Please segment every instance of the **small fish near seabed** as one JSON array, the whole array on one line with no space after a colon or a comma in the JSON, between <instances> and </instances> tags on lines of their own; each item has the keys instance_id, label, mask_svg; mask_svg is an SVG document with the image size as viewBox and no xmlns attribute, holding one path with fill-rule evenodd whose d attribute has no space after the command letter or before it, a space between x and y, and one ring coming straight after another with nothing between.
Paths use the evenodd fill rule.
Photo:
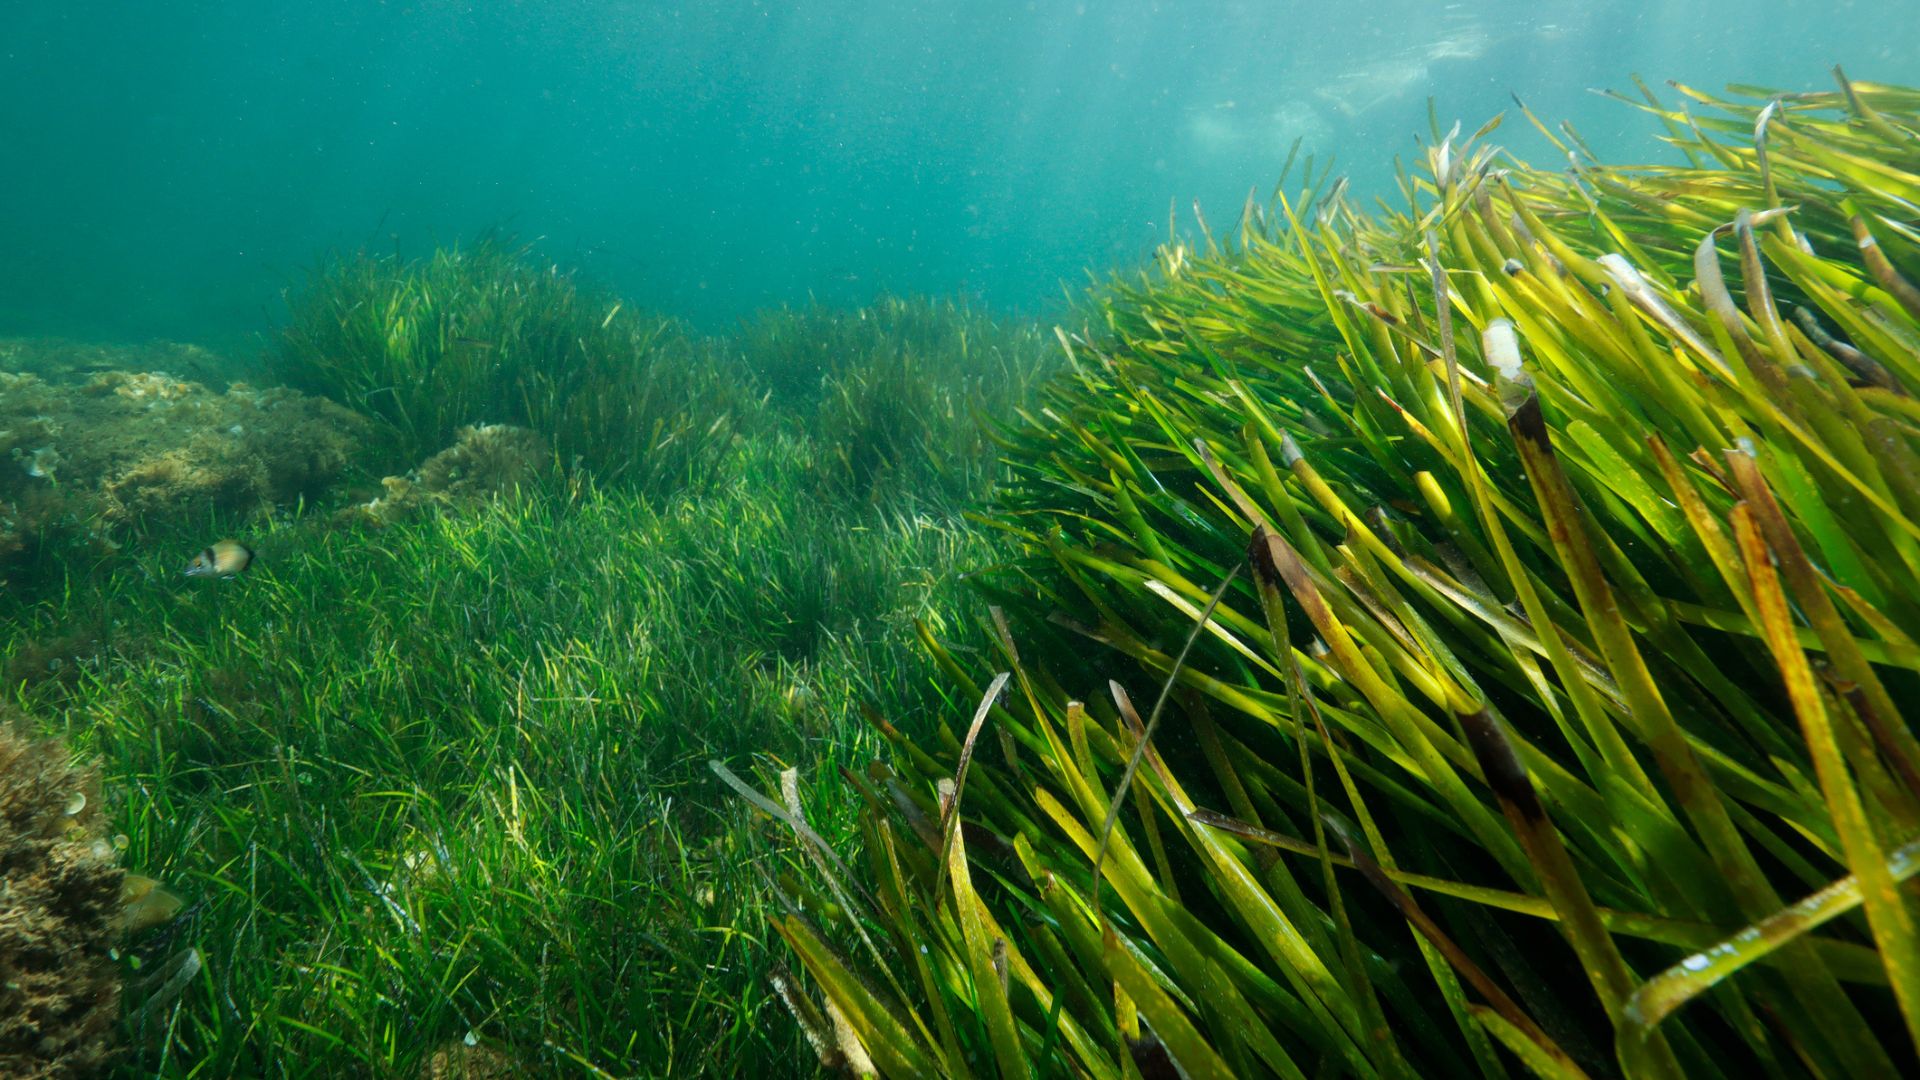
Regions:
<instances>
[{"instance_id":1,"label":"small fish near seabed","mask_svg":"<svg viewBox=\"0 0 1920 1080\"><path fill-rule=\"evenodd\" d=\"M245 573L252 563L255 554L252 549L235 540L223 539L203 549L192 558L184 569L184 575L191 577L208 577L229 578Z\"/></svg>"}]
</instances>

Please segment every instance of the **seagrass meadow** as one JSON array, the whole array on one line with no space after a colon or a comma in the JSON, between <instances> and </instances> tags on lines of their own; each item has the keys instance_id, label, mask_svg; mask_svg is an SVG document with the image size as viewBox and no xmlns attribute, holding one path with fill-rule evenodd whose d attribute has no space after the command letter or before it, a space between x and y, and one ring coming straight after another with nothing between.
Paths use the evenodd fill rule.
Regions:
<instances>
[{"instance_id":1,"label":"seagrass meadow","mask_svg":"<svg viewBox=\"0 0 1920 1080\"><path fill-rule=\"evenodd\" d=\"M459 440L404 476L352 483L268 513L182 489L174 515L50 531L0 591L0 762L9 782L0 828L36 827L0 867L0 971L32 974L0 982L0 1076L397 1077L812 1075L818 1068L768 980L782 948L767 932L766 881L787 870L781 828L743 817L705 765L710 757L828 772L877 752L861 708L915 716L944 709L951 689L917 639L921 625L969 642L967 573L1003 558L1004 541L962 519L993 479L997 450L975 417L1007 408L1060 361L1038 325L997 322L956 302L886 299L852 310L769 310L735 336L708 337L585 288L521 248L488 241L415 259L354 254L323 264L299 296L273 359L284 376L361 414L352 434L369 469ZM257 554L244 577L184 579L184 559L219 535L241 535ZM61 736L102 773L75 805L64 748L13 752L15 728ZM112 902L123 866L165 900L157 917L134 919ZM855 795L843 789L815 809L824 836L851 841ZM37 910L49 892L80 912ZM79 954L64 980L47 959ZM76 391L34 382L49 402Z\"/></svg>"},{"instance_id":2,"label":"seagrass meadow","mask_svg":"<svg viewBox=\"0 0 1920 1080\"><path fill-rule=\"evenodd\" d=\"M1920 1072L1920 211L1920 91L1835 71L1831 90L1649 88L1605 105L1665 138L1664 165L1609 165L1577 128L1516 107L1470 133L1437 117L1389 195L1369 201L1302 142L1232 221L1178 214L1148 263L1074 294L1057 331L955 298L769 306L718 331L650 310L499 231L427 250L338 253L293 288L249 386L206 350L0 340L0 542L0 1075L167 1077L1255 1077L1883 1077ZM249 554L235 574L182 576L190 557L225 536Z\"/></svg>"},{"instance_id":3,"label":"seagrass meadow","mask_svg":"<svg viewBox=\"0 0 1920 1080\"><path fill-rule=\"evenodd\" d=\"M762 814L785 822L814 873L781 878L773 924L801 971L778 985L827 1064L895 1077L1911 1076L1920 1026L1920 748L1911 729L1920 682L1920 90L1847 80L1821 92L1640 90L1631 101L1675 148L1671 165L1601 163L1574 131L1515 108L1564 158L1537 169L1496 146L1498 119L1467 135L1435 125L1395 196L1363 208L1311 166L1229 222L1172 229L1150 270L1102 284L1060 342L1070 367L1000 428L1011 476L981 519L1017 544L1016 563L988 578L996 656L931 648L977 707L924 736L904 716L875 717L892 753L841 776L861 794L858 853L842 858L810 828L798 778L713 767Z\"/></svg>"}]
</instances>

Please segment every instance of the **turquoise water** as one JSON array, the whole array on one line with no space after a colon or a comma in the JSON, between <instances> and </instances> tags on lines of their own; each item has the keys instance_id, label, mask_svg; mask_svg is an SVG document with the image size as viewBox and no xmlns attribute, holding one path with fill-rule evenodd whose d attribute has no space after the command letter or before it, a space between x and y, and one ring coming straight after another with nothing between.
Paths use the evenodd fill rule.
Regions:
<instances>
[{"instance_id":1,"label":"turquoise water","mask_svg":"<svg viewBox=\"0 0 1920 1080\"><path fill-rule=\"evenodd\" d=\"M0 56L0 332L239 342L275 323L280 292L330 249L427 247L503 225L637 302L716 326L769 303L863 301L881 291L971 294L1012 310L1042 310L1089 271L1132 264L1164 234L1170 200L1231 222L1250 186L1269 189L1292 142L1337 158L1360 192L1383 189L1393 154L1413 151L1429 98L1471 128L1521 94L1544 118L1571 119L1602 153L1616 159L1658 156L1649 121L1586 90L1627 86L1630 73L1715 88L1729 81L1824 87L1834 62L1862 80L1920 82L1920 28L1911 0L1859 2L1478 3L1030 2L1011 0L744 2L396 3L332 0L312 3L10 4ZM1512 122L1501 138L1542 161L1539 139Z\"/></svg>"}]
</instances>

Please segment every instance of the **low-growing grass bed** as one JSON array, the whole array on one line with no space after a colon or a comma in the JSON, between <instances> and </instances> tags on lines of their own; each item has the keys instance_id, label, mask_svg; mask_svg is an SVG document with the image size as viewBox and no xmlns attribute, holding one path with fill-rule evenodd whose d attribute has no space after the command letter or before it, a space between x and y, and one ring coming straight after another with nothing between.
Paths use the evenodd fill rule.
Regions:
<instances>
[{"instance_id":1,"label":"low-growing grass bed","mask_svg":"<svg viewBox=\"0 0 1920 1080\"><path fill-rule=\"evenodd\" d=\"M402 1076L436 1046L472 1031L530 1065L572 1056L610 1071L684 1072L794 1055L791 1026L760 1017L766 949L758 934L753 834L709 813L707 757L742 760L755 753L827 768L854 752L846 716L855 700L928 701L932 694L911 624L956 602L952 568L981 554L976 540L923 517L854 521L740 484L721 496L650 506L632 496L593 490L533 495L375 532L282 532L262 538L263 564L245 580L193 582L176 578L171 553L152 559L154 576L106 596L77 594L13 632L27 638L95 608L111 609L117 628L77 684L25 695L33 712L57 716L127 790L129 859L198 905L174 940L191 940L206 959L206 983L169 1022L155 1067L332 1073L347 1065Z\"/></svg>"},{"instance_id":2,"label":"low-growing grass bed","mask_svg":"<svg viewBox=\"0 0 1920 1080\"><path fill-rule=\"evenodd\" d=\"M493 1060L536 1075L697 1075L814 1070L802 1034L772 1002L765 883L790 872L785 837L741 817L706 765L716 758L747 772L756 761L828 775L873 753L855 710L875 704L910 714L944 707L937 672L916 636L922 624L965 635L963 573L998 558L995 540L963 522L947 489L835 498L819 481L837 450L799 424L764 416L730 446L721 476L675 495L573 469L529 491L435 507L380 530L310 516L137 530L109 564L75 563L53 599L9 611L0 642L16 704L103 762L128 865L160 879L187 902L186 913L126 950L134 983L193 948L202 964L192 983L155 999L148 984L130 991L128 1068L142 1075L417 1076ZM259 553L240 578L194 581L179 575L187 552L233 528ZM854 808L844 795L816 811L815 826L841 840L850 836Z\"/></svg>"}]
</instances>

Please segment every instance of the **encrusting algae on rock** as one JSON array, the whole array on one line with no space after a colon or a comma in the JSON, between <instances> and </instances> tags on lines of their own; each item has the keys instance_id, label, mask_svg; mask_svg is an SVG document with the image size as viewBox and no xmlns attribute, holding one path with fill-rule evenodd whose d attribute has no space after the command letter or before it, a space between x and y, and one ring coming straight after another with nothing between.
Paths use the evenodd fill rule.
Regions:
<instances>
[{"instance_id":1,"label":"encrusting algae on rock","mask_svg":"<svg viewBox=\"0 0 1920 1080\"><path fill-rule=\"evenodd\" d=\"M99 1074L117 1051L121 977L108 951L123 929L123 874L112 845L104 840L97 771L74 764L58 740L30 740L0 714L0 1076L22 1080L82 1077Z\"/></svg>"},{"instance_id":2,"label":"encrusting algae on rock","mask_svg":"<svg viewBox=\"0 0 1920 1080\"><path fill-rule=\"evenodd\" d=\"M42 548L62 549L90 542L113 550L113 535L134 526L204 519L208 513L250 513L321 493L348 471L360 454L369 425L365 419L329 401L282 388L257 388L236 382L223 392L160 372L67 370L37 375L20 345L0 354L17 371L0 371L0 581L8 577L8 564Z\"/></svg>"},{"instance_id":3,"label":"encrusting algae on rock","mask_svg":"<svg viewBox=\"0 0 1920 1080\"><path fill-rule=\"evenodd\" d=\"M480 499L528 488L552 477L556 471L553 453L539 434L527 428L502 424L485 424L460 428L455 444L433 455L407 475L383 477L384 495L341 511L340 518L384 527L405 519L429 506Z\"/></svg>"}]
</instances>

